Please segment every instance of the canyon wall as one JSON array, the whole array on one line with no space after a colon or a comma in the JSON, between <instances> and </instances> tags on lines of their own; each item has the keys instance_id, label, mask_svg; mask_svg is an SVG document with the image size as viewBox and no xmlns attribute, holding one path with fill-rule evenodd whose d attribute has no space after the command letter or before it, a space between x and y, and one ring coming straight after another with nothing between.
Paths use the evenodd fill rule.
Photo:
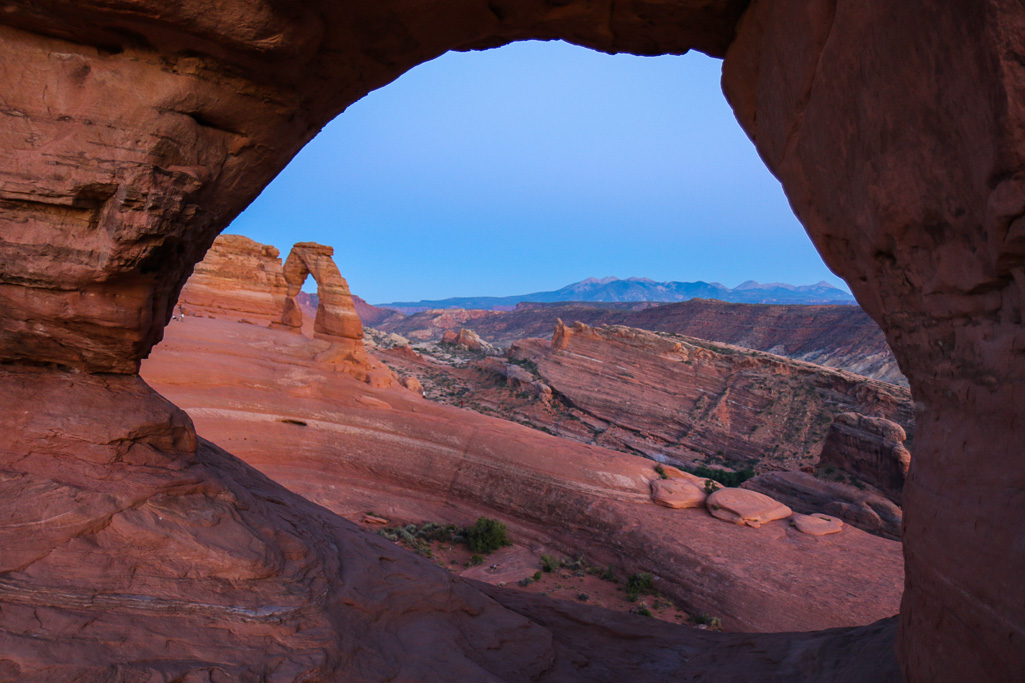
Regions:
<instances>
[{"instance_id":1,"label":"canyon wall","mask_svg":"<svg viewBox=\"0 0 1025 683\"><path fill-rule=\"evenodd\" d=\"M857 306L805 306L738 304L702 299L652 306L598 306L586 303L540 304L519 304L514 312L448 310L428 311L404 317L380 318L376 326L385 331L398 333L412 340L438 339L444 331L468 327L488 341L505 347L522 338L548 336L556 321L581 322L590 325L617 325L679 334L746 347L849 371L885 381L907 385L880 327Z\"/></svg>"},{"instance_id":2,"label":"canyon wall","mask_svg":"<svg viewBox=\"0 0 1025 683\"><path fill-rule=\"evenodd\" d=\"M171 678L229 658L253 678L328 676L346 667L351 680L419 676L441 662L462 678L580 676L572 652L605 668L591 680L631 677L624 668L682 651L660 639L632 640L631 661L609 659L620 649L579 640L597 628L558 634L550 608L520 601L504 608L475 588L400 559L196 438L185 415L138 383L138 363L160 339L181 287L214 238L327 122L359 98L447 50L484 49L523 39L560 39L609 52L725 55L723 84L728 100L828 265L848 283L864 310L881 325L917 400L915 450L904 491L906 580L898 647L907 680L1018 680L1025 669L1025 550L1020 541L1025 323L1025 7L1013 0L751 0L659 0L625 3L370 3L234 1L222 4L144 0L8 0L0 17L3 166L0 170L0 353L5 411L1 417L4 477L50 489L81 517L40 508L20 484L6 500L12 509L29 511L10 534L36 544L24 560L4 572L4 657L6 670L41 677L48 643L63 644L80 677L115 670ZM823 634L813 658L832 679L856 649L850 632ZM178 542L191 566L155 563L142 537ZM431 661L411 658L398 633L398 615L414 615L408 631ZM779 652L797 637L773 640L777 673L803 658ZM237 628L213 631L201 614L231 614ZM168 634L177 659L155 661L151 648ZM271 633L285 619L290 636L281 648ZM281 605L288 613L271 617L266 605ZM726 660L751 662L751 649Z\"/></svg>"}]
</instances>

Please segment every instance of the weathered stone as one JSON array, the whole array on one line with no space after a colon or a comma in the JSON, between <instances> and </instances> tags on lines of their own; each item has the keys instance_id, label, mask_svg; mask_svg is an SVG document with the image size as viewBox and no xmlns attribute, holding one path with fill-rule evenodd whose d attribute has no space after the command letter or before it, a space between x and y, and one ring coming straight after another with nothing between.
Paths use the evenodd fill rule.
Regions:
<instances>
[{"instance_id":1,"label":"weathered stone","mask_svg":"<svg viewBox=\"0 0 1025 683\"><path fill-rule=\"evenodd\" d=\"M238 235L220 235L215 241L182 290L178 303L185 315L206 315L239 321L246 321L267 324L280 321L285 307L287 288L278 251L274 246L260 244L246 237Z\"/></svg>"},{"instance_id":2,"label":"weathered stone","mask_svg":"<svg viewBox=\"0 0 1025 683\"><path fill-rule=\"evenodd\" d=\"M819 514L813 515L806 515L798 513L794 513L791 518L794 525L800 532L810 535L819 536L839 533L843 527L843 522L837 518Z\"/></svg>"},{"instance_id":3,"label":"weathered stone","mask_svg":"<svg viewBox=\"0 0 1025 683\"><path fill-rule=\"evenodd\" d=\"M304 241L294 245L283 267L284 276L288 286L288 295L291 299L298 295L307 277L312 275L317 284L318 304L314 328L315 333L329 338L340 338L350 340L363 340L363 326L357 314L347 282L342 277L332 257L334 252L332 247ZM295 320L289 309L290 320L283 319L282 324L290 324Z\"/></svg>"},{"instance_id":4,"label":"weathered stone","mask_svg":"<svg viewBox=\"0 0 1025 683\"><path fill-rule=\"evenodd\" d=\"M681 478L656 479L651 482L651 496L653 502L664 507L677 509L701 507L705 502L707 495L701 487L692 481Z\"/></svg>"},{"instance_id":5,"label":"weathered stone","mask_svg":"<svg viewBox=\"0 0 1025 683\"><path fill-rule=\"evenodd\" d=\"M915 452L903 493L908 581L902 613L900 651L908 680L1019 680L1025 670L1025 588L1019 579L1025 556L1021 540L1021 444L1025 439L1023 307L1025 295L1025 7L1013 0L867 0L855 3L832 0L659 0L631 3L437 3L428 12L418 3L230 2L7 0L0 18L4 166L0 169L0 359L5 365L62 366L85 372L131 374L160 336L182 285L213 239L327 121L369 92L447 50L492 47L515 40L560 38L610 52L678 55L692 48L725 57L724 92L828 265L845 279L863 307L882 327L917 400ZM123 549L99 546L79 564L97 566ZM117 633L118 652L142 654L147 645ZM210 583L190 588L188 604L199 604Z\"/></svg>"},{"instance_id":6,"label":"weathered stone","mask_svg":"<svg viewBox=\"0 0 1025 683\"><path fill-rule=\"evenodd\" d=\"M825 513L839 518L847 523L874 534L896 540L901 537L902 511L897 505L873 490L863 490L847 484L819 479L811 474L802 472L767 472L746 481L740 487L762 493L780 501L797 512L806 514Z\"/></svg>"},{"instance_id":7,"label":"weathered stone","mask_svg":"<svg viewBox=\"0 0 1025 683\"><path fill-rule=\"evenodd\" d=\"M613 445L614 440L626 448L686 467L702 457L722 454L736 462L769 460L771 468L795 468L819 454L832 413L847 411L877 412L912 425L913 404L907 389L854 374L752 350L709 341L618 326L591 327L579 322L569 326L557 321L550 345L536 338L515 342L508 351L510 359L532 363L543 381L577 410L620 429L604 432L599 443Z\"/></svg>"},{"instance_id":8,"label":"weathered stone","mask_svg":"<svg viewBox=\"0 0 1025 683\"><path fill-rule=\"evenodd\" d=\"M792 513L790 508L767 496L750 490L735 488L721 488L708 495L705 504L712 516L739 525L745 525L757 528L769 522L789 517Z\"/></svg>"},{"instance_id":9,"label":"weathered stone","mask_svg":"<svg viewBox=\"0 0 1025 683\"><path fill-rule=\"evenodd\" d=\"M854 474L863 481L884 491L895 503L900 504L902 491L911 459L911 453L903 446L907 435L901 426L882 417L869 417L855 413L841 413L835 417L822 448L820 464L832 465Z\"/></svg>"}]
</instances>

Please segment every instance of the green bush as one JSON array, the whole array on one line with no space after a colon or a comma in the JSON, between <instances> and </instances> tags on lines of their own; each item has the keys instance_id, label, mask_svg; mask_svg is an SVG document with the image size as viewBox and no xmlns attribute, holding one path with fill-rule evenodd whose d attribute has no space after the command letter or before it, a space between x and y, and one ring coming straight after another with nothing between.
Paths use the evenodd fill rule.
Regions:
<instances>
[{"instance_id":1,"label":"green bush","mask_svg":"<svg viewBox=\"0 0 1025 683\"><path fill-rule=\"evenodd\" d=\"M464 533L467 545L475 553L489 554L504 546L511 545L506 525L496 520L484 517L480 517L473 526L466 529Z\"/></svg>"},{"instance_id":2,"label":"green bush","mask_svg":"<svg viewBox=\"0 0 1025 683\"><path fill-rule=\"evenodd\" d=\"M636 600L639 595L643 593L654 593L654 587L653 576L648 573L634 573L628 577L626 587L627 598L632 602Z\"/></svg>"},{"instance_id":3,"label":"green bush","mask_svg":"<svg viewBox=\"0 0 1025 683\"><path fill-rule=\"evenodd\" d=\"M667 479L668 476L663 466L660 464L655 466L654 471L659 475L661 479Z\"/></svg>"},{"instance_id":4,"label":"green bush","mask_svg":"<svg viewBox=\"0 0 1025 683\"><path fill-rule=\"evenodd\" d=\"M755 472L749 467L739 471L731 471L708 467L705 465L698 465L688 471L696 476L715 481L727 487L737 487L745 481L755 476Z\"/></svg>"},{"instance_id":5,"label":"green bush","mask_svg":"<svg viewBox=\"0 0 1025 683\"><path fill-rule=\"evenodd\" d=\"M540 558L541 566L543 572L555 572L560 566L560 562L553 556L545 554L542 554Z\"/></svg>"},{"instance_id":6,"label":"green bush","mask_svg":"<svg viewBox=\"0 0 1025 683\"><path fill-rule=\"evenodd\" d=\"M476 566L482 564L484 560L483 556L479 554L473 554L467 563L467 566Z\"/></svg>"}]
</instances>

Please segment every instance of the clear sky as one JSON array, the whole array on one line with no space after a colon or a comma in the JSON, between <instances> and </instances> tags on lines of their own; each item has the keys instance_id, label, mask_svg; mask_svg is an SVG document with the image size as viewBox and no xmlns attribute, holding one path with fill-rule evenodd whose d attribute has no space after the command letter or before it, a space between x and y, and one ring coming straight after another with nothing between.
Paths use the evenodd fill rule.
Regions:
<instances>
[{"instance_id":1,"label":"clear sky","mask_svg":"<svg viewBox=\"0 0 1025 683\"><path fill-rule=\"evenodd\" d=\"M284 256L295 241L313 241L335 246L335 260L354 293L373 303L466 296L500 296L552 290L590 276L648 277L658 281L717 281L732 287L746 280L808 284L823 280L846 289L826 268L789 207L778 182L767 171L724 100L719 83L721 62L697 53L679 57L610 56L559 42L530 42L482 52L447 54L415 69L351 106L313 140L226 231L278 246Z\"/></svg>"}]
</instances>

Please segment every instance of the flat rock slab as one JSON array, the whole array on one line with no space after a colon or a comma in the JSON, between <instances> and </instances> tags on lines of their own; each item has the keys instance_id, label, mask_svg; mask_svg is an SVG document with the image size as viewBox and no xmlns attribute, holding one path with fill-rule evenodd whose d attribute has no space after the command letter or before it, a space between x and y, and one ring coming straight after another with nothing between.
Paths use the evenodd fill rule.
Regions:
<instances>
[{"instance_id":1,"label":"flat rock slab","mask_svg":"<svg viewBox=\"0 0 1025 683\"><path fill-rule=\"evenodd\" d=\"M677 478L673 479L656 479L651 482L651 497L653 502L662 506L676 509L701 507L704 503L707 495L699 485L685 478Z\"/></svg>"},{"instance_id":2,"label":"flat rock slab","mask_svg":"<svg viewBox=\"0 0 1025 683\"><path fill-rule=\"evenodd\" d=\"M843 527L843 523L840 519L826 515L821 514L803 515L805 514L794 513L792 517L792 521L797 529L801 532L806 534L818 536L839 533Z\"/></svg>"},{"instance_id":3,"label":"flat rock slab","mask_svg":"<svg viewBox=\"0 0 1025 683\"><path fill-rule=\"evenodd\" d=\"M766 495L740 488L722 488L709 495L706 500L706 506L713 517L739 525L746 525L756 528L770 521L787 518L793 513L791 509Z\"/></svg>"}]
</instances>

